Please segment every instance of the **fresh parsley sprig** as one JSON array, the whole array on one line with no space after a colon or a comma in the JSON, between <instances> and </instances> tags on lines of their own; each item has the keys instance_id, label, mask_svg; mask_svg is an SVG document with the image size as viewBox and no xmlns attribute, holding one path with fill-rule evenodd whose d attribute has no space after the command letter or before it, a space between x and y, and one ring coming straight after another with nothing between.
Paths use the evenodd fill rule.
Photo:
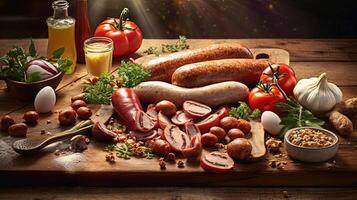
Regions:
<instances>
[{"instance_id":1,"label":"fresh parsley sprig","mask_svg":"<svg viewBox=\"0 0 357 200\"><path fill-rule=\"evenodd\" d=\"M157 47L153 47L151 45L148 49L143 52L144 53L148 55L155 54L153 55L159 56L159 52Z\"/></svg>"},{"instance_id":2,"label":"fresh parsley sprig","mask_svg":"<svg viewBox=\"0 0 357 200\"><path fill-rule=\"evenodd\" d=\"M177 52L181 50L188 49L189 47L189 45L187 43L187 38L184 36L179 36L179 37L178 41L174 44L162 44L162 52L164 53L169 52L173 53L171 52Z\"/></svg>"},{"instance_id":3,"label":"fresh parsley sprig","mask_svg":"<svg viewBox=\"0 0 357 200\"><path fill-rule=\"evenodd\" d=\"M240 105L237 107L232 107L229 114L231 114L229 115L238 119L252 120L257 119L261 116L261 111L258 109L254 109L252 112L249 106L244 102L239 101Z\"/></svg>"},{"instance_id":4,"label":"fresh parsley sprig","mask_svg":"<svg viewBox=\"0 0 357 200\"><path fill-rule=\"evenodd\" d=\"M179 50L189 49L190 46L187 43L187 38L184 36L179 36L179 38L176 42L175 44L162 44L161 47L161 52L164 53L170 52L171 53L181 51ZM157 47L153 47L151 46L146 50L142 53L146 53L148 55L153 54L157 56L159 55L159 52Z\"/></svg>"},{"instance_id":5,"label":"fresh parsley sprig","mask_svg":"<svg viewBox=\"0 0 357 200\"><path fill-rule=\"evenodd\" d=\"M84 93L84 97L87 102L94 104L110 104L111 100L111 96L114 90L115 83L115 79L114 76L108 73L103 73L100 77L98 81L94 84L89 85L85 90Z\"/></svg>"},{"instance_id":6,"label":"fresh parsley sprig","mask_svg":"<svg viewBox=\"0 0 357 200\"><path fill-rule=\"evenodd\" d=\"M24 82L26 80L25 73L24 68L25 70L25 65L27 62L27 58L28 56L23 48L17 46L12 49L6 54L0 58L0 60L4 65L0 66L0 79L7 79Z\"/></svg>"},{"instance_id":7,"label":"fresh parsley sprig","mask_svg":"<svg viewBox=\"0 0 357 200\"><path fill-rule=\"evenodd\" d=\"M145 68L140 64L135 63L131 61L126 62L122 61L120 66L118 70L118 77L123 86L132 88L133 87L144 81L145 81L151 77L151 73L150 70Z\"/></svg>"}]
</instances>

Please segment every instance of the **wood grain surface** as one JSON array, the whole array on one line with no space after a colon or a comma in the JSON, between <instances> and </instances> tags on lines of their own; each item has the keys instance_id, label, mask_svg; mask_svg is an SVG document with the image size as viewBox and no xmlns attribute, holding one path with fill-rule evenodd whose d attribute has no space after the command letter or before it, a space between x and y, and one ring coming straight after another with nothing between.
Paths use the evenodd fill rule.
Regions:
<instances>
[{"instance_id":1,"label":"wood grain surface","mask_svg":"<svg viewBox=\"0 0 357 200\"><path fill-rule=\"evenodd\" d=\"M356 130L350 138L341 138L340 150L335 158L325 163L315 164L307 164L294 161L286 157L281 159L288 162L285 168L280 170L269 167L269 159L274 158L270 154L264 159L258 162L250 163L238 163L235 171L229 174L218 174L206 173L196 164L186 163L186 168L179 168L174 164L168 164L167 170L160 170L157 159L149 160L133 158L129 161L118 159L114 165L105 162L104 144L92 141L88 150L83 153L70 153L58 156L54 155L53 151L65 144L58 144L45 149L42 153L29 157L19 155L12 151L11 144L15 139L2 134L0 141L0 185L28 185L32 184L41 185L102 185L111 186L115 185L148 186L156 185L163 186L300 186L357 186L357 133ZM200 47L219 42L238 42L251 48L280 48L288 50L290 54L290 63L296 72L299 79L318 75L322 72L327 72L329 80L340 86L345 98L356 97L357 93L357 44L357 40L331 40L327 39L307 40L265 39L252 40L188 40L192 48ZM52 132L61 130L57 122L57 113L70 105L70 97L79 93L83 88L82 84L86 77L86 70L84 65L78 65L74 75L65 77L57 90L57 102L53 114L41 115L39 125L30 128L29 136L38 135L42 129ZM0 115L11 114L17 121L21 121L22 115L25 111L34 109L32 103L25 103L9 98L4 85L0 81ZM144 40L143 45L135 57L139 57L144 50L151 46L159 47L163 43L172 43L174 40ZM0 55L6 52L11 46L19 44L24 45L29 42L25 40L0 40ZM40 54L45 52L46 40L36 40ZM119 60L115 60L114 67L118 64ZM52 120L48 125L46 120Z\"/></svg>"},{"instance_id":2,"label":"wood grain surface","mask_svg":"<svg viewBox=\"0 0 357 200\"><path fill-rule=\"evenodd\" d=\"M50 188L46 187L33 188L27 187L25 188L0 188L0 195L1 199L12 200L12 199L21 200L139 200L143 199L158 200L224 200L253 200L257 199L278 200L286 199L293 200L338 200L355 200L357 195L357 188L274 188L270 187L258 188L237 188L227 187L211 188L205 187L201 188L179 187L151 187L117 188L69 187L54 187Z\"/></svg>"}]
</instances>

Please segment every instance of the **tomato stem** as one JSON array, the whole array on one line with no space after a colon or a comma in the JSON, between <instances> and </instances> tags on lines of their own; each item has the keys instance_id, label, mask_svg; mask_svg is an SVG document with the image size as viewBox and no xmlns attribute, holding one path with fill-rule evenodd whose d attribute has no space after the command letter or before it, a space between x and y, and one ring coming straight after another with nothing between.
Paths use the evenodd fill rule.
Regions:
<instances>
[{"instance_id":1,"label":"tomato stem","mask_svg":"<svg viewBox=\"0 0 357 200\"><path fill-rule=\"evenodd\" d=\"M120 15L119 22L115 22L117 23L117 29L121 30L122 32L124 29L125 22L127 19L129 14L129 10L128 8L124 8L121 13Z\"/></svg>"},{"instance_id":2,"label":"tomato stem","mask_svg":"<svg viewBox=\"0 0 357 200\"><path fill-rule=\"evenodd\" d=\"M271 78L272 76L273 83L284 97L287 100L289 100L289 98L283 90L278 83L278 79L281 77L281 73L280 75L279 72L280 67L279 65L276 71L275 71L269 63L269 66L272 71L273 72Z\"/></svg>"}]
</instances>

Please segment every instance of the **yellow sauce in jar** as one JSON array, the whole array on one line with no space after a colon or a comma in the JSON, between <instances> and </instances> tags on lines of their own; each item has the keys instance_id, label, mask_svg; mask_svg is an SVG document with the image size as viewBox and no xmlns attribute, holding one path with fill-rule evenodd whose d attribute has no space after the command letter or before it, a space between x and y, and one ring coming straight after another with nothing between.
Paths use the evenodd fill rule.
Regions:
<instances>
[{"instance_id":1,"label":"yellow sauce in jar","mask_svg":"<svg viewBox=\"0 0 357 200\"><path fill-rule=\"evenodd\" d=\"M88 73L93 76L99 77L102 73L109 73L112 66L113 43L110 38L100 37L94 37L87 40L86 40L84 44L85 60Z\"/></svg>"}]
</instances>

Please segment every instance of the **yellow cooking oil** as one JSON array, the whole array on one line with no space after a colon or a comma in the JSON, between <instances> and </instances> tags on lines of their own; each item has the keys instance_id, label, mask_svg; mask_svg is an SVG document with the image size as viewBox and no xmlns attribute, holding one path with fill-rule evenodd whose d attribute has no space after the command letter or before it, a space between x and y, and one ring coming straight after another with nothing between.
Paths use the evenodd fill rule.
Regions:
<instances>
[{"instance_id":1,"label":"yellow cooking oil","mask_svg":"<svg viewBox=\"0 0 357 200\"><path fill-rule=\"evenodd\" d=\"M53 52L58 49L64 47L64 52L61 58L64 59L70 59L73 63L68 74L70 74L74 72L77 60L75 38L75 21L72 17L68 16L68 11L69 3L64 0L57 0L52 3L53 12L53 16L47 18L48 34L48 40L47 57L51 57Z\"/></svg>"},{"instance_id":2,"label":"yellow cooking oil","mask_svg":"<svg viewBox=\"0 0 357 200\"><path fill-rule=\"evenodd\" d=\"M73 63L71 67L70 74L75 70L75 68L77 57L76 52L74 32L75 28L74 24L70 24L72 25L53 26L49 25L48 28L48 56L49 58L56 49L64 47L64 52L62 56L63 60L65 58L70 59Z\"/></svg>"}]
</instances>

